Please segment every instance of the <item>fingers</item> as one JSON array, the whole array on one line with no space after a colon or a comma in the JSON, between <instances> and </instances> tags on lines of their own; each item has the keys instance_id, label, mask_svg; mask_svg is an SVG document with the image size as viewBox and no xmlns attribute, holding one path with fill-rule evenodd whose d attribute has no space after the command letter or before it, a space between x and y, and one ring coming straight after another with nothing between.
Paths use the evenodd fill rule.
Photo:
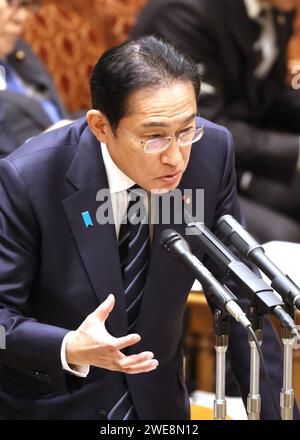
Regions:
<instances>
[{"instance_id":1,"label":"fingers","mask_svg":"<svg viewBox=\"0 0 300 440\"><path fill-rule=\"evenodd\" d=\"M108 317L114 306L115 302L115 300L114 295L110 294L106 299L105 301L100 304L100 306L90 315L97 316L101 321L105 321Z\"/></svg>"},{"instance_id":2,"label":"fingers","mask_svg":"<svg viewBox=\"0 0 300 440\"><path fill-rule=\"evenodd\" d=\"M146 373L152 371L156 369L158 365L158 361L156 360L152 360L150 361L148 360L136 366L129 367L124 369L124 372L127 374L135 374Z\"/></svg>"},{"instance_id":3,"label":"fingers","mask_svg":"<svg viewBox=\"0 0 300 440\"><path fill-rule=\"evenodd\" d=\"M114 295L110 294L103 303L88 316L78 329L78 335L75 355L71 358L76 360L76 362L70 362L80 365L91 365L109 370L122 372L128 374L144 373L149 372L157 368L158 362L154 357L153 352L143 352L138 354L126 356L121 350L134 345L141 340L141 336L137 334L132 334L118 338L114 337L108 333L105 326L105 322L113 308L115 304L115 300Z\"/></svg>"},{"instance_id":4,"label":"fingers","mask_svg":"<svg viewBox=\"0 0 300 440\"><path fill-rule=\"evenodd\" d=\"M128 368L136 365L142 362L153 359L154 355L152 352L142 352L142 353L134 355L131 355L124 358L120 361L119 360L119 365L123 368Z\"/></svg>"},{"instance_id":5,"label":"fingers","mask_svg":"<svg viewBox=\"0 0 300 440\"><path fill-rule=\"evenodd\" d=\"M121 371L127 374L133 374L144 373L152 371L156 369L158 365L158 361L155 359L153 359L154 355L152 352L144 352L139 354L126 357L119 361L119 364L121 368Z\"/></svg>"},{"instance_id":6,"label":"fingers","mask_svg":"<svg viewBox=\"0 0 300 440\"><path fill-rule=\"evenodd\" d=\"M119 350L121 350L125 348L133 345L139 342L141 339L140 335L136 334L131 334L126 336L117 338L115 345L115 348Z\"/></svg>"}]
</instances>

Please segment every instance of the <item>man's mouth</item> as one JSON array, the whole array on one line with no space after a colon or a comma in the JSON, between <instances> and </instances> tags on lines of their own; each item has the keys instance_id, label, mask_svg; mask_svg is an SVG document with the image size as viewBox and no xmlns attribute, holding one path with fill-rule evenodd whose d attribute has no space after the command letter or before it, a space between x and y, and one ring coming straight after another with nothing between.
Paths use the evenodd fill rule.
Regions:
<instances>
[{"instance_id":1,"label":"man's mouth","mask_svg":"<svg viewBox=\"0 0 300 440\"><path fill-rule=\"evenodd\" d=\"M173 183L175 182L181 177L182 171L177 171L177 172L167 175L165 175L158 178L165 183Z\"/></svg>"}]
</instances>

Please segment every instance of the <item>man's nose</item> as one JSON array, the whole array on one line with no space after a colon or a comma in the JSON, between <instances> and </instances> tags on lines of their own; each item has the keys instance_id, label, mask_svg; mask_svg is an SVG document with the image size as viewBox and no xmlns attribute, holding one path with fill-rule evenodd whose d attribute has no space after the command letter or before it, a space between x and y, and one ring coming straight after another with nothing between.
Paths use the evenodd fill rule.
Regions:
<instances>
[{"instance_id":1,"label":"man's nose","mask_svg":"<svg viewBox=\"0 0 300 440\"><path fill-rule=\"evenodd\" d=\"M177 140L174 137L169 147L162 153L161 158L161 162L165 164L168 164L175 167L176 166L182 161L182 153Z\"/></svg>"}]
</instances>

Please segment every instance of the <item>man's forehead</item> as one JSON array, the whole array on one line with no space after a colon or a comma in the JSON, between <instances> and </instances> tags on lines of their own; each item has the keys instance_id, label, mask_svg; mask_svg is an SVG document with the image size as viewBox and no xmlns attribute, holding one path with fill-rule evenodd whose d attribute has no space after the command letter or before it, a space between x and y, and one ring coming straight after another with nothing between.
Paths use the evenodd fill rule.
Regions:
<instances>
[{"instance_id":1,"label":"man's forehead","mask_svg":"<svg viewBox=\"0 0 300 440\"><path fill-rule=\"evenodd\" d=\"M150 103L154 105L162 103L162 106L166 104L171 105L168 101L179 100L192 100L195 96L195 90L193 84L190 82L177 81L179 82L174 82L168 85L162 85L150 86L132 91L127 98L127 104L142 105L145 103L149 104Z\"/></svg>"},{"instance_id":2,"label":"man's forehead","mask_svg":"<svg viewBox=\"0 0 300 440\"><path fill-rule=\"evenodd\" d=\"M191 122L194 120L197 115L197 113L192 111L188 116L183 115L181 114L175 115L171 117L156 117L154 116L148 120L142 122L141 125L146 128L157 127L167 127L171 125L175 121L181 123L179 122L186 123Z\"/></svg>"},{"instance_id":3,"label":"man's forehead","mask_svg":"<svg viewBox=\"0 0 300 440\"><path fill-rule=\"evenodd\" d=\"M164 127L172 125L173 123L188 122L195 118L197 111L197 106L195 92L192 84L188 82L184 83L174 83L168 87L164 87L140 90L135 92L128 98L127 105L127 117L135 120L140 125L147 127Z\"/></svg>"}]
</instances>

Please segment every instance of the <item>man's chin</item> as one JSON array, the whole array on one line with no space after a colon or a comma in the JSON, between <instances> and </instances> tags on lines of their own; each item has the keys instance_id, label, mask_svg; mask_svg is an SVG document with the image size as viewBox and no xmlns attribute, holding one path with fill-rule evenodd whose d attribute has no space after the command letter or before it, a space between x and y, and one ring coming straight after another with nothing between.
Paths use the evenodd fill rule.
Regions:
<instances>
[{"instance_id":1,"label":"man's chin","mask_svg":"<svg viewBox=\"0 0 300 440\"><path fill-rule=\"evenodd\" d=\"M152 194L161 195L170 192L174 190L178 187L178 184L176 184L171 185L167 185L160 188L152 189L151 188L151 192Z\"/></svg>"},{"instance_id":2,"label":"man's chin","mask_svg":"<svg viewBox=\"0 0 300 440\"><path fill-rule=\"evenodd\" d=\"M172 189L166 188L161 188L159 189L151 189L151 194L157 195L161 195L169 192L173 190Z\"/></svg>"}]
</instances>

